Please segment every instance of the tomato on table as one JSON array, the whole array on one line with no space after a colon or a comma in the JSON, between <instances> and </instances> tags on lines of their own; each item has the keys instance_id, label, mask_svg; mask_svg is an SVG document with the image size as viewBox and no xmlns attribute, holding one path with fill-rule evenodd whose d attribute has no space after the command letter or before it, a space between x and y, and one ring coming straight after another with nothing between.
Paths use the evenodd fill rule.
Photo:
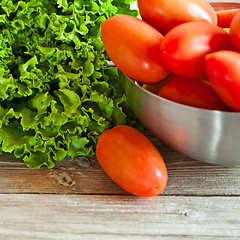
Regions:
<instances>
[{"instance_id":1,"label":"tomato on table","mask_svg":"<svg viewBox=\"0 0 240 240\"><path fill-rule=\"evenodd\" d=\"M185 22L196 21L202 21L211 23L215 25L217 24L217 17L215 12L211 5L205 0L173 0L175 1L167 0L138 0L138 5L140 13L142 19L150 24L160 31L164 35L171 29L180 24Z\"/></svg>"},{"instance_id":2,"label":"tomato on table","mask_svg":"<svg viewBox=\"0 0 240 240\"><path fill-rule=\"evenodd\" d=\"M166 187L168 178L167 169L162 157L158 151L148 138L136 129L126 125L119 125L101 134L97 143L96 154L98 160L103 169L114 182L130 193L138 196L151 197L160 194L164 189Z\"/></svg>"},{"instance_id":3,"label":"tomato on table","mask_svg":"<svg viewBox=\"0 0 240 240\"><path fill-rule=\"evenodd\" d=\"M240 10L234 17L231 23L230 28L230 36L232 43L237 50L240 51Z\"/></svg>"},{"instance_id":4,"label":"tomato on table","mask_svg":"<svg viewBox=\"0 0 240 240\"><path fill-rule=\"evenodd\" d=\"M228 107L234 111L240 111L240 57L240 53L233 51L219 51L206 55L206 66L208 78L212 85L215 90L219 96Z\"/></svg>"},{"instance_id":5,"label":"tomato on table","mask_svg":"<svg viewBox=\"0 0 240 240\"><path fill-rule=\"evenodd\" d=\"M109 18L102 23L101 28L101 33L102 39L106 52L115 65L124 73L128 76L142 83L153 84L162 80L169 72L162 64L159 55L159 47L163 37L156 29L142 20L138 19L138 18L126 15L118 15Z\"/></svg>"},{"instance_id":6,"label":"tomato on table","mask_svg":"<svg viewBox=\"0 0 240 240\"><path fill-rule=\"evenodd\" d=\"M209 23L203 22L189 22L180 25L174 28L168 32L162 41L160 47L160 56L166 67L176 74L181 76L195 78L202 77L206 77L206 72L205 68L204 59L205 55L212 52L225 49L232 49L232 46L229 34L223 29L215 25Z\"/></svg>"},{"instance_id":7,"label":"tomato on table","mask_svg":"<svg viewBox=\"0 0 240 240\"><path fill-rule=\"evenodd\" d=\"M226 111L230 109L226 106L216 93L210 84L210 83L203 79L199 78L188 78L176 75L174 75L167 84L162 87L158 95L169 100L182 104L195 107L212 110L217 110Z\"/></svg>"}]
</instances>

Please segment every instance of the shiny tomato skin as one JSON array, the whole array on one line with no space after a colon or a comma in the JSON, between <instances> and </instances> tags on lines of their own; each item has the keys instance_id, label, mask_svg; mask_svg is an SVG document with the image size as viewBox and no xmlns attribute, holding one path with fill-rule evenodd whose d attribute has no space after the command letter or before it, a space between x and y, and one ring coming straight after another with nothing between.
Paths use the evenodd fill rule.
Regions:
<instances>
[{"instance_id":1,"label":"shiny tomato skin","mask_svg":"<svg viewBox=\"0 0 240 240\"><path fill-rule=\"evenodd\" d=\"M233 17L230 27L230 37L233 45L240 53L240 11Z\"/></svg>"},{"instance_id":2,"label":"shiny tomato skin","mask_svg":"<svg viewBox=\"0 0 240 240\"><path fill-rule=\"evenodd\" d=\"M240 53L233 51L219 51L214 53L208 54L206 57L206 66L208 78L216 92L222 100L228 107L234 111L240 111L240 70L239 72L240 66Z\"/></svg>"},{"instance_id":3,"label":"shiny tomato skin","mask_svg":"<svg viewBox=\"0 0 240 240\"><path fill-rule=\"evenodd\" d=\"M166 187L168 178L167 169L162 157L158 151L148 138L136 129L126 125L119 125L109 130L108 130L101 134L97 143L96 154L98 160L103 169L113 181L125 190L134 195L146 197L151 197L160 194L164 189Z\"/></svg>"},{"instance_id":4,"label":"shiny tomato skin","mask_svg":"<svg viewBox=\"0 0 240 240\"><path fill-rule=\"evenodd\" d=\"M163 37L161 33L160 33L150 25L138 18L126 15L118 15L109 18L102 23L101 28L101 33L103 44L108 55L115 65L124 73L130 77L142 83L153 84L162 80L169 72L162 64L159 55L158 50Z\"/></svg>"},{"instance_id":5,"label":"shiny tomato skin","mask_svg":"<svg viewBox=\"0 0 240 240\"><path fill-rule=\"evenodd\" d=\"M153 26L158 30L164 35L171 29L180 24L185 22L198 21L202 21L211 23L215 25L217 24L217 17L215 12L211 5L205 0L173 0L175 1L167 0L138 0L138 5L141 17L144 20Z\"/></svg>"},{"instance_id":6,"label":"shiny tomato skin","mask_svg":"<svg viewBox=\"0 0 240 240\"><path fill-rule=\"evenodd\" d=\"M223 29L215 25L209 23L201 22L190 22L179 25L168 32L162 41L160 47L160 56L165 65L169 69L174 73L186 77L195 78L202 77L206 77L206 73L204 61L205 61L205 55L212 52L225 49L232 49L232 46L229 34Z\"/></svg>"},{"instance_id":7,"label":"shiny tomato skin","mask_svg":"<svg viewBox=\"0 0 240 240\"><path fill-rule=\"evenodd\" d=\"M199 78L187 78L177 75L173 75L169 82L162 87L158 95L169 100L182 104L190 106L195 107L212 110L228 111L228 108L219 97L214 90L210 84L210 83L203 79Z\"/></svg>"},{"instance_id":8,"label":"shiny tomato skin","mask_svg":"<svg viewBox=\"0 0 240 240\"><path fill-rule=\"evenodd\" d=\"M225 10L220 10L216 11L217 17L218 18L217 25L220 27L225 28L229 28L231 24L232 20L236 14L240 11L240 9L229 9Z\"/></svg>"}]
</instances>

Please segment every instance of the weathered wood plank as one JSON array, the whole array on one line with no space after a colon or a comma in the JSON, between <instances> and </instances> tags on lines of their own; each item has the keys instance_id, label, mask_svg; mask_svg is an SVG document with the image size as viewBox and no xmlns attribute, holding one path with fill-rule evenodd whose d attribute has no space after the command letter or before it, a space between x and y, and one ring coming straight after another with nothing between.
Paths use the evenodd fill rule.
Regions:
<instances>
[{"instance_id":1,"label":"weathered wood plank","mask_svg":"<svg viewBox=\"0 0 240 240\"><path fill-rule=\"evenodd\" d=\"M57 163L55 169L49 169L45 168L39 169L29 169L19 160L14 161L11 155L7 155L7 162L2 160L0 163L0 193L55 193L66 194L64 193L72 194L76 193L89 194L109 194L113 193L126 194L126 192L112 182L102 169L95 158L87 159L89 158L77 158L73 160L65 160Z\"/></svg>"},{"instance_id":2,"label":"weathered wood plank","mask_svg":"<svg viewBox=\"0 0 240 240\"><path fill-rule=\"evenodd\" d=\"M162 196L150 198L142 198L130 196L99 196L63 195L19 194L15 195L9 194L0 195L0 239L56 239L60 240L73 239L155 239L158 237L162 239L196 239L235 239L240 238L240 197L194 197Z\"/></svg>"},{"instance_id":3,"label":"weathered wood plank","mask_svg":"<svg viewBox=\"0 0 240 240\"><path fill-rule=\"evenodd\" d=\"M10 154L6 154L0 157L0 193L33 193L88 194L128 194L112 182L109 178L103 171L95 158L79 158L72 160L65 160L57 163L55 168L50 170L45 168L39 169L28 169L21 160L15 159ZM162 195L196 195L200 196L229 195L240 196L240 190L239 186L240 178L240 167L232 167L216 166L196 161L174 151L162 143L146 131L145 134L159 150L164 158L168 169L169 179L168 184Z\"/></svg>"}]
</instances>

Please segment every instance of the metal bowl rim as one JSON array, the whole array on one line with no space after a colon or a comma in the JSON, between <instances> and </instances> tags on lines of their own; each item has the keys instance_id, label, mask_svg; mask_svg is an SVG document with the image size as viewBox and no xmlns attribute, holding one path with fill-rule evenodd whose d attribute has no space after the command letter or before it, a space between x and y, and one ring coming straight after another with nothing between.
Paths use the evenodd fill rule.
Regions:
<instances>
[{"instance_id":1,"label":"metal bowl rim","mask_svg":"<svg viewBox=\"0 0 240 240\"><path fill-rule=\"evenodd\" d=\"M204 114L212 114L225 115L225 117L229 117L233 115L239 117L240 117L240 112L228 111L211 110L207 109L200 108L186 105L182 104L166 99L151 92L141 87L139 83L135 80L130 78L123 73L130 82L141 91L143 91L146 95L150 95L151 97L156 98L157 101L161 101L174 106L178 108L188 109L190 111L198 111L203 113Z\"/></svg>"}]
</instances>

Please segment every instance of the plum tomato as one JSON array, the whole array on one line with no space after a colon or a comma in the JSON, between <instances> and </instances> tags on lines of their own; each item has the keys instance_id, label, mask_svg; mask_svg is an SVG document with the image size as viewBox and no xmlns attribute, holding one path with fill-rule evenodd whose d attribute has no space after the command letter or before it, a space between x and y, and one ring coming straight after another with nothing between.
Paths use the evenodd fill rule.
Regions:
<instances>
[{"instance_id":1,"label":"plum tomato","mask_svg":"<svg viewBox=\"0 0 240 240\"><path fill-rule=\"evenodd\" d=\"M109 18L102 23L101 28L101 36L106 51L109 57L116 66L124 73L128 76L142 83L153 84L162 80L170 72L162 64L159 55L159 47L163 37L157 30L147 23L135 17L126 15L118 15Z\"/></svg>"},{"instance_id":2,"label":"plum tomato","mask_svg":"<svg viewBox=\"0 0 240 240\"><path fill-rule=\"evenodd\" d=\"M160 48L160 56L165 65L169 69L174 73L186 77L195 78L202 77L206 77L206 73L204 61L205 54L220 50L232 49L232 46L229 34L223 29L215 25L209 23L203 22L187 22L189 23L184 23L174 28L167 33L161 43Z\"/></svg>"},{"instance_id":3,"label":"plum tomato","mask_svg":"<svg viewBox=\"0 0 240 240\"><path fill-rule=\"evenodd\" d=\"M218 20L217 23L218 26L224 28L229 28L232 20L236 14L236 13L240 11L240 9L228 9L226 10L217 10L216 12Z\"/></svg>"},{"instance_id":4,"label":"plum tomato","mask_svg":"<svg viewBox=\"0 0 240 240\"><path fill-rule=\"evenodd\" d=\"M168 177L166 165L162 157L159 152L148 138L140 132L134 128L126 125L120 125L108 130L101 134L97 143L96 154L98 160L103 169L113 181L125 190L132 194L139 196L148 197L154 196L159 194L163 191L167 184Z\"/></svg>"},{"instance_id":5,"label":"plum tomato","mask_svg":"<svg viewBox=\"0 0 240 240\"><path fill-rule=\"evenodd\" d=\"M220 51L212 53L206 55L206 66L207 74L208 78L216 92L223 101L231 110L240 112L240 70L239 72L240 66L240 53L233 51L228 51Z\"/></svg>"},{"instance_id":6,"label":"plum tomato","mask_svg":"<svg viewBox=\"0 0 240 240\"><path fill-rule=\"evenodd\" d=\"M217 17L215 12L211 5L205 0L176 0L172 1L168 0L138 0L138 5L141 17L144 20L153 26L158 30L164 35L171 29L176 26L180 24L185 22L198 21L202 21L211 23L217 25Z\"/></svg>"},{"instance_id":7,"label":"plum tomato","mask_svg":"<svg viewBox=\"0 0 240 240\"><path fill-rule=\"evenodd\" d=\"M152 85L147 84L143 84L142 87L143 89L147 90L147 91L152 93L156 95L158 94L160 90L169 80L172 76L174 74L170 73L167 77L160 82L156 84L150 84Z\"/></svg>"},{"instance_id":8,"label":"plum tomato","mask_svg":"<svg viewBox=\"0 0 240 240\"><path fill-rule=\"evenodd\" d=\"M158 95L169 100L182 104L195 107L212 110L216 110L225 111L230 109L226 106L216 93L208 81L200 78L186 78L178 75L174 75L167 84L162 87Z\"/></svg>"},{"instance_id":9,"label":"plum tomato","mask_svg":"<svg viewBox=\"0 0 240 240\"><path fill-rule=\"evenodd\" d=\"M233 45L240 53L240 11L233 17L230 27L230 37Z\"/></svg>"}]
</instances>

